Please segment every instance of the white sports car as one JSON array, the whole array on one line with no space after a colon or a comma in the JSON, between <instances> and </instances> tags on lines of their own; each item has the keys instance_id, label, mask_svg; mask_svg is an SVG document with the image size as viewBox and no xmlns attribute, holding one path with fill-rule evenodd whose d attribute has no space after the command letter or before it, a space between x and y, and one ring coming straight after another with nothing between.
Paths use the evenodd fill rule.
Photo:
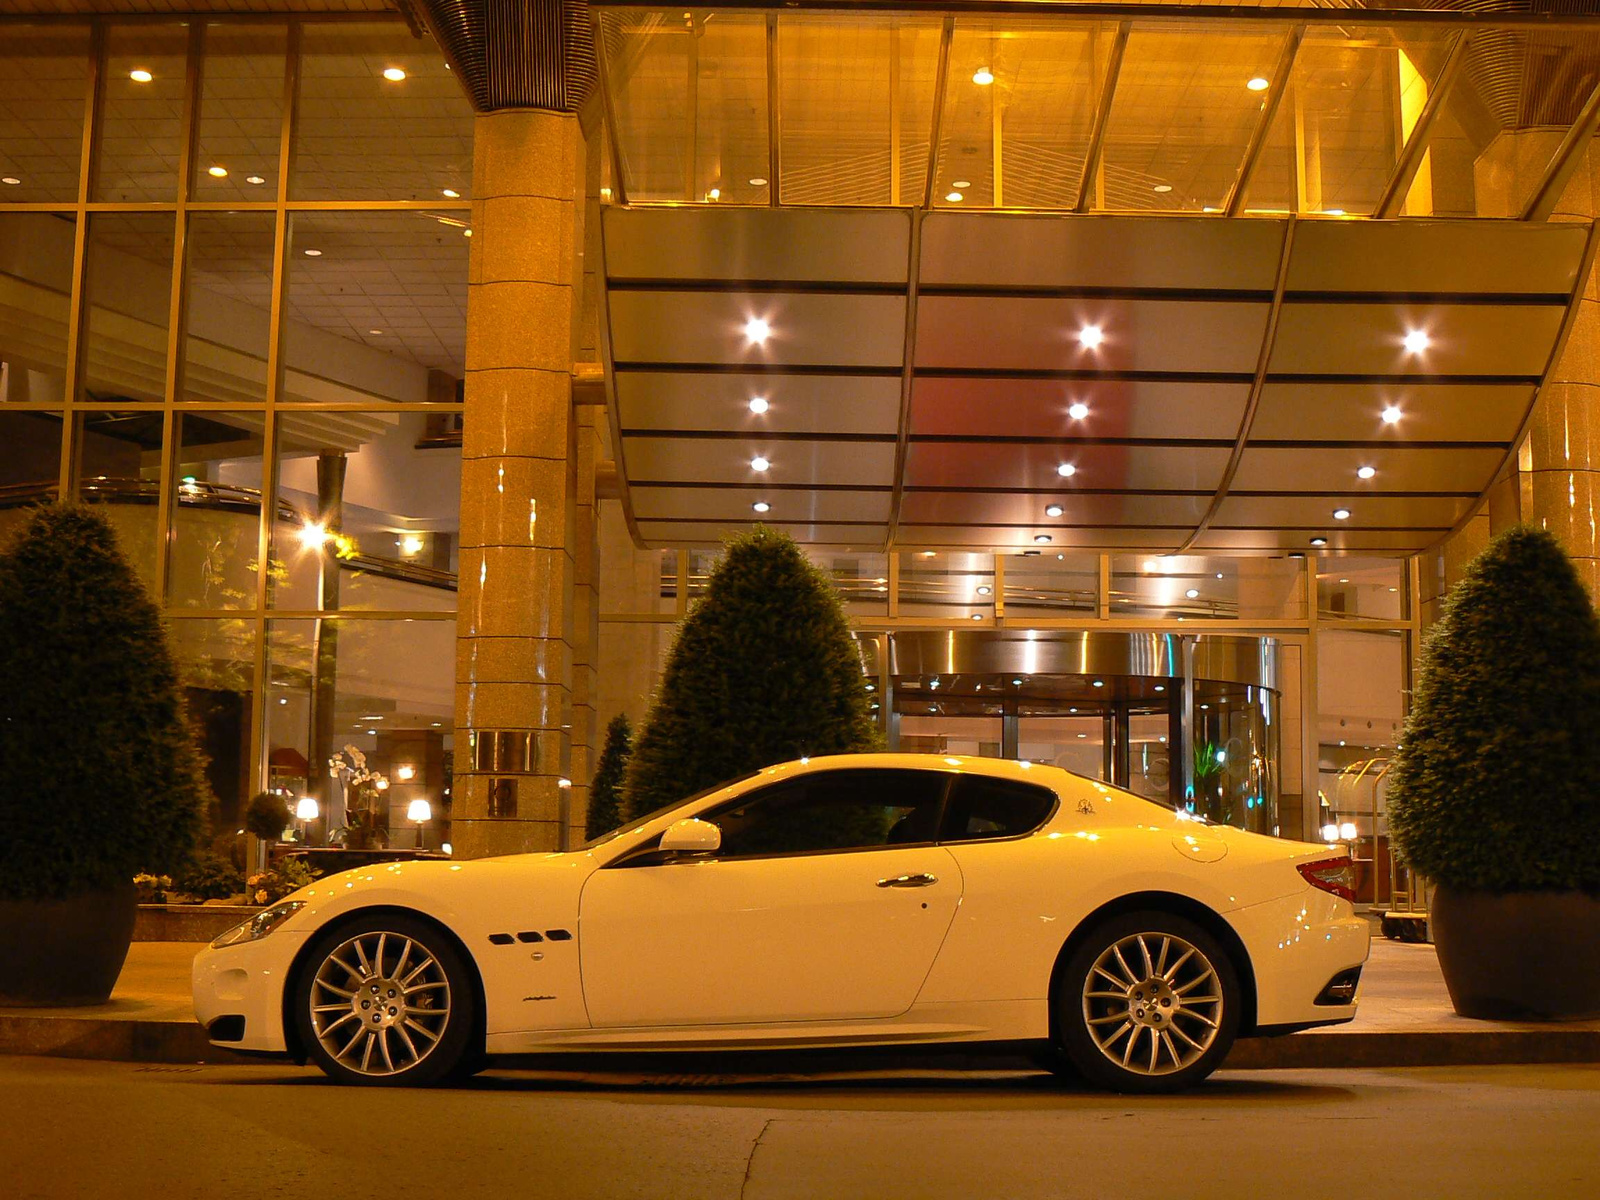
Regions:
<instances>
[{"instance_id":1,"label":"white sports car","mask_svg":"<svg viewBox=\"0 0 1600 1200\"><path fill-rule=\"evenodd\" d=\"M195 1014L219 1046L309 1058L337 1081L416 1085L475 1070L496 1054L972 1043L1043 1043L1090 1082L1132 1093L1177 1090L1215 1070L1237 1036L1280 1033L1352 1020L1370 933L1351 905L1351 865L1343 852L1221 828L1058 768L988 759L869 753L780 764L692 798L573 851L458 862L420 861L356 869L317 882L218 938L193 964Z\"/></svg>"}]
</instances>

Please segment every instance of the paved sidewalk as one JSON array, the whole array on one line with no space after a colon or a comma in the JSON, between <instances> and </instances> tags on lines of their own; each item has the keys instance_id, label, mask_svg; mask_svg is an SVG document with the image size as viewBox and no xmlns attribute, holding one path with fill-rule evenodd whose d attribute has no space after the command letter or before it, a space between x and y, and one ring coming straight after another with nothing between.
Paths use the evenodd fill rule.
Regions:
<instances>
[{"instance_id":1,"label":"paved sidewalk","mask_svg":"<svg viewBox=\"0 0 1600 1200\"><path fill-rule=\"evenodd\" d=\"M1240 1040L1224 1065L1232 1069L1389 1067L1509 1063L1600 1062L1600 1021L1554 1024L1470 1021L1453 1013L1432 945L1395 943L1377 937L1362 983L1360 1017L1346 1025L1271 1039ZM110 1002L104 1006L54 1009L0 1009L0 1053L161 1063L230 1062L256 1061L210 1045L194 1020L189 991L189 967L200 946L193 943L135 942ZM588 1055L584 1065L592 1072L608 1060ZM639 1056L629 1056L629 1074L638 1072Z\"/></svg>"}]
</instances>

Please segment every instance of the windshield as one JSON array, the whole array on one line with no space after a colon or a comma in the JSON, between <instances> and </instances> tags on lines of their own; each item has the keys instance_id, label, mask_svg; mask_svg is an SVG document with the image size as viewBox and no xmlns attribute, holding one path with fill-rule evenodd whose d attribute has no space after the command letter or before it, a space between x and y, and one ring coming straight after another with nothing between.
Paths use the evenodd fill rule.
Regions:
<instances>
[{"instance_id":1,"label":"windshield","mask_svg":"<svg viewBox=\"0 0 1600 1200\"><path fill-rule=\"evenodd\" d=\"M576 852L587 851L607 843L626 832L630 832L676 809L689 805L725 788L744 782L760 773L760 769L715 784L681 800L672 802L640 817L624 821L618 828L589 840L575 848Z\"/></svg>"}]
</instances>

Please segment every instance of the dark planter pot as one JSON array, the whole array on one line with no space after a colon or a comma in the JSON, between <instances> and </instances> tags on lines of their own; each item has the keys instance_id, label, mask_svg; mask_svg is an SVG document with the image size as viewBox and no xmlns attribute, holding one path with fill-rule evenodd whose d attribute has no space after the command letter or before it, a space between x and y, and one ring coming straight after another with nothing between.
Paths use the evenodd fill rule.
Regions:
<instances>
[{"instance_id":1,"label":"dark planter pot","mask_svg":"<svg viewBox=\"0 0 1600 1200\"><path fill-rule=\"evenodd\" d=\"M0 1006L74 1006L99 1004L107 1001L127 955L137 912L137 893L132 883L109 890L79 894L60 900L0 900Z\"/></svg>"},{"instance_id":2,"label":"dark planter pot","mask_svg":"<svg viewBox=\"0 0 1600 1200\"><path fill-rule=\"evenodd\" d=\"M1499 894L1440 885L1436 890L1429 914L1439 961L1455 1010L1464 1017L1492 1020L1582 1020L1600 1017L1600 896L1579 891L1530 892Z\"/></svg>"}]
</instances>

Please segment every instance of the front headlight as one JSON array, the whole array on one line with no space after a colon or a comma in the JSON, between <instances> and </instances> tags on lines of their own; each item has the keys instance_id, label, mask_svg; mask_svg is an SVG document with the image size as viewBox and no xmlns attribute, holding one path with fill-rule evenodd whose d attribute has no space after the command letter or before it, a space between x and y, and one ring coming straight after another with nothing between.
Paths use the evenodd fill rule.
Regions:
<instances>
[{"instance_id":1,"label":"front headlight","mask_svg":"<svg viewBox=\"0 0 1600 1200\"><path fill-rule=\"evenodd\" d=\"M287 901L274 906L231 928L216 938L211 944L211 948L220 948L260 939L268 934L290 916L305 906L304 901Z\"/></svg>"}]
</instances>

